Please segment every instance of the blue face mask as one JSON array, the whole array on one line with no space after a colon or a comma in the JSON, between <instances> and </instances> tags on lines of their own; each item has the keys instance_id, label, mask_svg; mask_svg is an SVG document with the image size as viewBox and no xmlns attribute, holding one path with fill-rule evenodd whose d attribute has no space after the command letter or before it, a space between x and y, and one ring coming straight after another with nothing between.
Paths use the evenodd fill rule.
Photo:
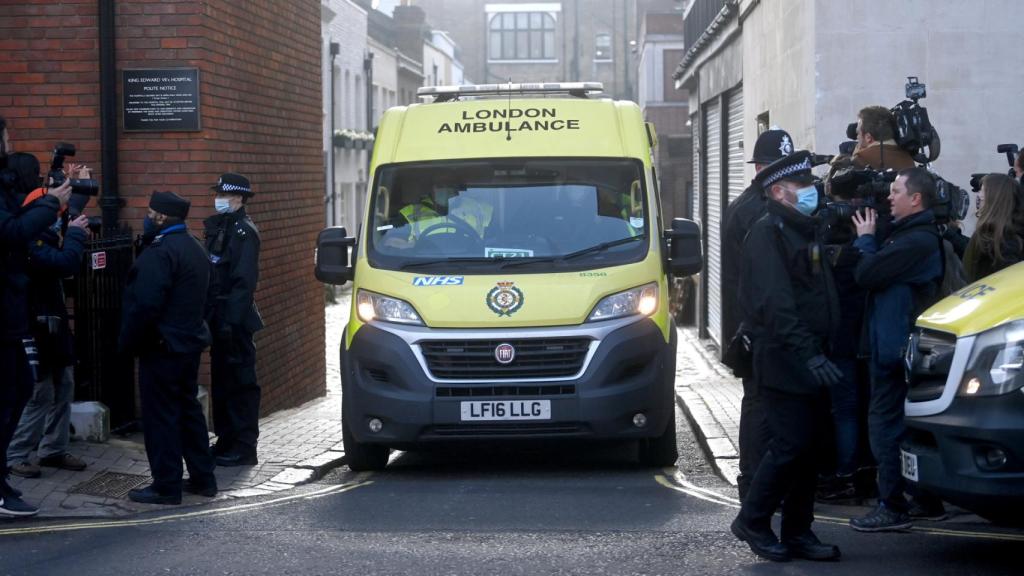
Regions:
<instances>
[{"instance_id":1,"label":"blue face mask","mask_svg":"<svg viewBox=\"0 0 1024 576\"><path fill-rule=\"evenodd\" d=\"M801 213L808 216L812 215L818 209L818 190L812 185L800 189L796 191L797 201L794 207Z\"/></svg>"},{"instance_id":2,"label":"blue face mask","mask_svg":"<svg viewBox=\"0 0 1024 576\"><path fill-rule=\"evenodd\" d=\"M158 226L156 222L152 220L149 216L146 216L143 221L143 234L149 236L154 235L158 230Z\"/></svg>"}]
</instances>

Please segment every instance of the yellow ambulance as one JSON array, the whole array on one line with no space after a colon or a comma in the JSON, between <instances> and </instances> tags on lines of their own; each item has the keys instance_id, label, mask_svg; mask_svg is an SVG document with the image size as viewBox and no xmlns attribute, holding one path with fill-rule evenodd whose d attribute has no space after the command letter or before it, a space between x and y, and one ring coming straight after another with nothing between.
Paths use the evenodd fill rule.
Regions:
<instances>
[{"instance_id":1,"label":"yellow ambulance","mask_svg":"<svg viewBox=\"0 0 1024 576\"><path fill-rule=\"evenodd\" d=\"M909 387L905 406L907 433L902 449L902 476L946 500L995 521L1024 525L1024 262L990 275L942 300L919 317L905 354Z\"/></svg>"},{"instance_id":2,"label":"yellow ambulance","mask_svg":"<svg viewBox=\"0 0 1024 576\"><path fill-rule=\"evenodd\" d=\"M652 153L657 136L634 103L601 98L601 83L576 83L484 85L421 88L418 94L428 102L389 109L381 119L374 146L365 213L354 237L343 228L325 228L317 240L316 278L335 286L353 280L352 312L341 342L343 437L349 466L356 471L386 467L390 449L409 449L437 442L545 439L635 439L643 465L669 465L676 460L674 393L676 335L669 307L669 275L691 275L701 268L700 235L696 223L681 219L663 223Z\"/></svg>"}]
</instances>

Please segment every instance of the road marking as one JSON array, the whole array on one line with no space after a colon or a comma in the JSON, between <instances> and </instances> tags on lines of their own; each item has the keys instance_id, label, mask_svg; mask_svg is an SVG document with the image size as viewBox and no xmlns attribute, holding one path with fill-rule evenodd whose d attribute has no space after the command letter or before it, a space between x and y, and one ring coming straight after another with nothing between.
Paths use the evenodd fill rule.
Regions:
<instances>
[{"instance_id":1,"label":"road marking","mask_svg":"<svg viewBox=\"0 0 1024 576\"><path fill-rule=\"evenodd\" d=\"M663 486L699 499L736 509L740 509L740 501L731 497L693 484L687 480L684 474L674 468L666 468L663 473L654 475L656 482ZM1024 542L1024 533L989 532L925 527L915 526L906 531L941 536L949 536L988 540ZM850 518L837 517L815 514L816 521L837 525L848 526Z\"/></svg>"},{"instance_id":2,"label":"road marking","mask_svg":"<svg viewBox=\"0 0 1024 576\"><path fill-rule=\"evenodd\" d=\"M96 521L42 526L30 526L14 528L0 529L0 536L49 533L106 528L116 528L153 525L179 520L207 516L214 516L232 514L255 509L276 506L300 499L313 499L325 496L343 493L373 484L372 480L363 480L353 483L327 487L308 493L293 495L260 502L256 502L221 508L180 513L172 513L152 518L129 520Z\"/></svg>"}]
</instances>

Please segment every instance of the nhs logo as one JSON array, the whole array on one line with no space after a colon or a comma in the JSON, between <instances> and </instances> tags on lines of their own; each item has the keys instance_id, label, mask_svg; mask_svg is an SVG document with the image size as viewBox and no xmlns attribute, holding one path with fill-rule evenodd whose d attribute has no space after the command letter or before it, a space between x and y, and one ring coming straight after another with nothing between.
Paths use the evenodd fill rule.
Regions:
<instances>
[{"instance_id":1,"label":"nhs logo","mask_svg":"<svg viewBox=\"0 0 1024 576\"><path fill-rule=\"evenodd\" d=\"M463 285L464 281L464 276L430 276L428 277L414 277L412 282L414 286L454 286Z\"/></svg>"}]
</instances>

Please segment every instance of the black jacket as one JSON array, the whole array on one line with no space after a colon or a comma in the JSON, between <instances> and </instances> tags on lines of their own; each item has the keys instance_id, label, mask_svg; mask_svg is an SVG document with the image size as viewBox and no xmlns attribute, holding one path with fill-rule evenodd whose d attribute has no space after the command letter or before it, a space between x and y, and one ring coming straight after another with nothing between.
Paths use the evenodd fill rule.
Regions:
<instances>
[{"instance_id":1,"label":"black jacket","mask_svg":"<svg viewBox=\"0 0 1024 576\"><path fill-rule=\"evenodd\" d=\"M742 315L739 288L741 273L744 241L753 224L765 214L765 201L761 186L752 184L728 206L725 213L722 243L721 283L722 305L722 326L724 341L728 342L736 332L742 319Z\"/></svg>"},{"instance_id":2,"label":"black jacket","mask_svg":"<svg viewBox=\"0 0 1024 576\"><path fill-rule=\"evenodd\" d=\"M259 266L260 236L258 230L242 208L236 212L211 216L204 221L207 253L213 268L207 299L206 319L215 333L225 326L230 326L233 331L252 333L263 328L263 322L254 300L254 295L258 282Z\"/></svg>"},{"instance_id":3,"label":"black jacket","mask_svg":"<svg viewBox=\"0 0 1024 576\"><path fill-rule=\"evenodd\" d=\"M56 332L51 332L47 324L33 322L33 331L39 351L40 365L45 369L57 369L73 364L75 360L72 334L69 327L63 279L74 276L79 272L87 238L85 231L76 227L69 227L62 240L54 227L50 227L42 233L38 239L31 243L29 254L29 276L30 280L29 309L31 317L49 316L59 318Z\"/></svg>"},{"instance_id":4,"label":"black jacket","mask_svg":"<svg viewBox=\"0 0 1024 576\"><path fill-rule=\"evenodd\" d=\"M0 341L8 342L17 341L30 334L30 324L28 298L29 280L27 272L29 245L56 220L60 202L53 196L44 196L22 208L21 203L23 198L9 190L0 190Z\"/></svg>"},{"instance_id":5,"label":"black jacket","mask_svg":"<svg viewBox=\"0 0 1024 576\"><path fill-rule=\"evenodd\" d=\"M827 253L816 237L817 221L775 201L768 201L766 214L753 225L744 244L741 286L744 321L751 329L754 346L754 375L757 386L798 394L813 394L818 392L818 387L805 365L808 360L820 354L827 354L839 324L838 298Z\"/></svg>"},{"instance_id":6,"label":"black jacket","mask_svg":"<svg viewBox=\"0 0 1024 576\"><path fill-rule=\"evenodd\" d=\"M201 244L189 234L184 224L163 229L141 253L129 273L124 295L124 304L119 349L125 352L141 355L159 351L168 351L176 353L199 353L210 344L210 335L203 314L210 274L210 265Z\"/></svg>"}]
</instances>

